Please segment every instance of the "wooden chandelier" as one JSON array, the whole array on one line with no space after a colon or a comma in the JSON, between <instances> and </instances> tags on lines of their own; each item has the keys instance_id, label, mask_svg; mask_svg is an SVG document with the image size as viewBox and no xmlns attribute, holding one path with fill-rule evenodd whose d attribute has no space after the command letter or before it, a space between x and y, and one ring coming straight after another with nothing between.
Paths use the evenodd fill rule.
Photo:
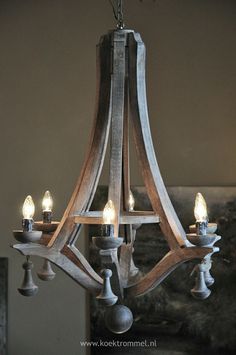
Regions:
<instances>
[{"instance_id":1,"label":"wooden chandelier","mask_svg":"<svg viewBox=\"0 0 236 355\"><path fill-rule=\"evenodd\" d=\"M179 265L189 260L196 259L208 260L212 253L218 249L212 246L219 237L213 234L214 238L206 243L195 243L187 237L170 201L157 164L150 131L146 96L145 75L145 47L139 34L131 30L119 28L102 36L97 48L97 69L98 75L96 111L89 149L78 182L62 219L55 232L50 234L45 231L38 243L22 243L13 246L26 256L36 255L45 259L59 267L80 285L93 294L105 305L109 308L106 322L110 330L117 333L121 333L129 329L132 323L132 313L124 304L127 298L141 296L152 290L159 284ZM89 211L91 206L101 173L108 144L110 136L110 159L108 197L113 203L115 211L114 228L114 235L110 237L95 237L94 242L100 250L101 261L105 270L101 276L97 274L75 245L77 239L84 224L103 224L102 211ZM136 231L139 226L146 223L158 223L169 246L169 252L157 263L153 269L140 279L132 277L138 272L134 265L132 255ZM153 211L130 211L128 204L130 190L129 153L129 121L133 132L136 150L146 189ZM125 241L120 237L121 225L126 237Z\"/></svg>"}]
</instances>

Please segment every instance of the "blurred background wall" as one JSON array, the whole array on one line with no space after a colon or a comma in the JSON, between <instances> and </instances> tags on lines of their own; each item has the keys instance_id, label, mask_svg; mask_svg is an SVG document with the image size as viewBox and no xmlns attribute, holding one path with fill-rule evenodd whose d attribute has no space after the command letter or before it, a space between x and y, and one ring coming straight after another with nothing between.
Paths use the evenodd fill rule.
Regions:
<instances>
[{"instance_id":1,"label":"blurred background wall","mask_svg":"<svg viewBox=\"0 0 236 355\"><path fill-rule=\"evenodd\" d=\"M36 218L40 218L41 198L46 189L50 189L55 201L55 217L60 218L71 194L82 165L88 142L93 115L93 106L95 95L95 46L102 34L115 26L109 0L20 0L0 0L0 159L1 163L0 208L1 233L0 238L0 256L9 256L9 355L63 355L67 353L71 355L84 354L79 342L88 339L86 332L86 293L59 270L56 280L48 284L36 280L40 288L38 296L31 299L25 299L17 293L16 288L20 285L23 275L21 267L23 258L8 247L13 241L11 230L19 226L21 221L21 207L26 194L32 194L37 208ZM140 32L147 48L147 88L152 133L163 178L168 185L236 185L236 102L235 98L236 86L236 2L232 0L130 0L125 2L125 22L127 26ZM143 184L134 158L132 168L132 184ZM85 243L81 235L80 249L84 251ZM106 170L101 182L106 184L107 176ZM35 259L35 270L42 264Z\"/></svg>"}]
</instances>

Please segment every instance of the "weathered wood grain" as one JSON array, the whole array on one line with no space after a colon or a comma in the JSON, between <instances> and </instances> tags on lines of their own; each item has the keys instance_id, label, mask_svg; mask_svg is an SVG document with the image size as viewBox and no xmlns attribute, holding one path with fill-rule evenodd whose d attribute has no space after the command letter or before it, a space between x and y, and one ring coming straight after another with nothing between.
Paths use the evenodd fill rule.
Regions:
<instances>
[{"instance_id":1,"label":"weathered wood grain","mask_svg":"<svg viewBox=\"0 0 236 355\"><path fill-rule=\"evenodd\" d=\"M154 212L150 211L134 211L130 212L126 211L121 211L120 214L120 224L128 224L126 225L139 224L141 219L143 223L158 223L160 222L160 218ZM88 211L90 212L85 212L80 215L75 216L74 219L75 223L86 224L102 224L103 222L102 211Z\"/></svg>"},{"instance_id":2,"label":"weathered wood grain","mask_svg":"<svg viewBox=\"0 0 236 355\"><path fill-rule=\"evenodd\" d=\"M129 210L129 206L128 202L129 200L130 186L130 165L129 138L129 96L128 81L127 72L126 75L125 79L124 98L124 109L123 130L123 149L122 170L122 175L123 181L122 179L123 201L123 210L127 211ZM128 62L128 60L125 61Z\"/></svg>"},{"instance_id":3,"label":"weathered wood grain","mask_svg":"<svg viewBox=\"0 0 236 355\"><path fill-rule=\"evenodd\" d=\"M93 279L99 283L103 282L102 281L101 277L96 273L87 260L77 248L73 245L65 245L61 251L62 254L64 255L69 259L83 271Z\"/></svg>"},{"instance_id":4,"label":"weathered wood grain","mask_svg":"<svg viewBox=\"0 0 236 355\"><path fill-rule=\"evenodd\" d=\"M109 177L108 200L112 200L114 205L115 210L114 233L114 237L118 237L119 231L120 207L122 176L122 158L123 136L123 126L124 104L125 73L126 65L126 53L125 49L126 41L126 33L122 31L114 31L113 36L113 60L112 83L111 118L111 141L110 162Z\"/></svg>"},{"instance_id":5,"label":"weathered wood grain","mask_svg":"<svg viewBox=\"0 0 236 355\"><path fill-rule=\"evenodd\" d=\"M130 296L135 297L143 295L151 290L157 286L174 270L180 265L185 262L194 259L200 259L204 258L207 254L211 253L213 249L204 247L185 247L183 248L178 248L173 250L166 254L166 256L158 263L156 265L148 274L143 277L140 281L133 285L128 287L125 292L128 297Z\"/></svg>"},{"instance_id":6,"label":"weathered wood grain","mask_svg":"<svg viewBox=\"0 0 236 355\"><path fill-rule=\"evenodd\" d=\"M145 74L145 47L139 35L131 30L119 30L110 32L102 38L97 48L97 100L93 128L88 152L78 181L67 208L57 229L50 239L43 237L40 245L34 244L14 245L23 255L36 255L45 258L58 266L83 287L95 294L100 290L103 281L76 247L75 244L83 224L103 224L102 211L89 211L96 190L103 166L109 135L111 143L110 152L108 199L112 200L115 207L114 236L118 237L120 224L124 224L125 242L120 249L120 261L116 250L100 250L103 265L114 271L111 281L121 299L125 288L128 295L138 296L149 291L157 285L180 264L194 258L201 258L209 253L209 248L192 248L186 237L185 233L171 203L162 179L156 159L150 131L146 97ZM134 285L127 287L131 271L135 272L132 258L133 246L136 231L134 227L146 223L160 223L161 228L171 250L143 279ZM130 188L129 125L130 116L131 117L136 149L147 192L152 206L153 211L129 211L128 200Z\"/></svg>"},{"instance_id":7,"label":"weathered wood grain","mask_svg":"<svg viewBox=\"0 0 236 355\"><path fill-rule=\"evenodd\" d=\"M100 176L104 160L107 145L110 122L110 100L111 84L110 79L111 57L107 54L110 49L110 35L103 36L97 48L97 70L98 74L97 95L94 124L92 131L88 153L75 189L59 226L51 239L49 246L53 246L59 250L63 247L74 230L76 229L72 239L75 241L80 228L74 224L74 220L69 217L76 212L80 212L88 210L92 202Z\"/></svg>"},{"instance_id":8,"label":"weathered wood grain","mask_svg":"<svg viewBox=\"0 0 236 355\"><path fill-rule=\"evenodd\" d=\"M145 78L145 47L138 33L131 33L129 36L129 76L130 99L131 115L133 124L136 149L146 189L154 211L160 215L161 221L160 225L169 245L171 249L174 249L188 244L185 233L174 210L163 182L157 162L152 141L148 115Z\"/></svg>"},{"instance_id":9,"label":"weathered wood grain","mask_svg":"<svg viewBox=\"0 0 236 355\"><path fill-rule=\"evenodd\" d=\"M70 254L69 257L73 260L67 259L69 258L53 247L49 248L42 245L38 245L34 243L27 244L17 244L12 247L17 250L27 257L33 255L45 258L46 259L53 263L60 268L66 273L75 281L79 284L84 288L92 293L97 294L100 290L102 286L102 279L95 281L92 277L88 275L88 272L84 272L81 268L81 262L77 256L73 253L73 259Z\"/></svg>"}]
</instances>

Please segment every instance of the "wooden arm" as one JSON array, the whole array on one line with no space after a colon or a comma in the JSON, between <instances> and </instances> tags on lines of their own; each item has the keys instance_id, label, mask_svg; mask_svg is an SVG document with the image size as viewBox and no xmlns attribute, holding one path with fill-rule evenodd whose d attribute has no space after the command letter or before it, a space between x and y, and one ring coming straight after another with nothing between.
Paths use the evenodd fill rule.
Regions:
<instances>
[{"instance_id":1,"label":"wooden arm","mask_svg":"<svg viewBox=\"0 0 236 355\"><path fill-rule=\"evenodd\" d=\"M179 248L171 251L167 253L165 257L159 262L156 265L152 270L143 277L140 281L133 285L126 288L125 294L128 296L135 297L143 295L147 293L153 289L161 283L169 274L181 264L187 261L194 259L201 259L203 258L214 250L212 248L202 247L185 247L183 248Z\"/></svg>"},{"instance_id":2,"label":"wooden arm","mask_svg":"<svg viewBox=\"0 0 236 355\"><path fill-rule=\"evenodd\" d=\"M47 246L31 243L25 244L17 244L12 247L20 252L24 255L29 256L33 255L45 258L46 259L53 263L61 269L66 273L74 280L84 288L90 292L97 295L101 289L103 281L97 274L96 279L91 277L87 272L81 270L81 263L77 256L74 254L72 259L72 255L70 255L71 260L65 255L69 252L68 247L64 256L62 252L61 252L52 247L51 248L45 247ZM71 250L70 254L73 252Z\"/></svg>"}]
</instances>

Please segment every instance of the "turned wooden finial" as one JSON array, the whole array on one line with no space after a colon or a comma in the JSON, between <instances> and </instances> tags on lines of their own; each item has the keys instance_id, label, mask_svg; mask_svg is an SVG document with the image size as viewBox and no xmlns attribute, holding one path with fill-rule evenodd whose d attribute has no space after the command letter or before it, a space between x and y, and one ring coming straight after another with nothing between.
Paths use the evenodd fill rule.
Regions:
<instances>
[{"instance_id":1,"label":"turned wooden finial","mask_svg":"<svg viewBox=\"0 0 236 355\"><path fill-rule=\"evenodd\" d=\"M24 278L21 287L17 289L21 295L29 297L32 296L36 295L38 291L38 286L36 286L33 280L32 273L33 263L30 261L28 256L26 262L24 262L22 266L25 271Z\"/></svg>"},{"instance_id":2,"label":"turned wooden finial","mask_svg":"<svg viewBox=\"0 0 236 355\"><path fill-rule=\"evenodd\" d=\"M56 274L52 269L51 264L47 259L44 259L44 262L41 269L37 272L38 277L42 280L45 281L50 281L54 279Z\"/></svg>"},{"instance_id":3,"label":"turned wooden finial","mask_svg":"<svg viewBox=\"0 0 236 355\"><path fill-rule=\"evenodd\" d=\"M112 271L109 269L103 269L101 273L104 281L103 282L103 286L101 291L99 295L96 297L97 299L102 305L107 306L111 306L115 304L117 302L118 298L112 291L110 281L110 279L112 275Z\"/></svg>"},{"instance_id":4,"label":"turned wooden finial","mask_svg":"<svg viewBox=\"0 0 236 355\"><path fill-rule=\"evenodd\" d=\"M209 289L208 288L205 281L205 272L208 271L209 271L209 267L203 261L200 265L199 263L195 269L196 275L195 285L193 289L191 291L192 296L197 299L205 299L209 297L211 293L211 290Z\"/></svg>"}]
</instances>

